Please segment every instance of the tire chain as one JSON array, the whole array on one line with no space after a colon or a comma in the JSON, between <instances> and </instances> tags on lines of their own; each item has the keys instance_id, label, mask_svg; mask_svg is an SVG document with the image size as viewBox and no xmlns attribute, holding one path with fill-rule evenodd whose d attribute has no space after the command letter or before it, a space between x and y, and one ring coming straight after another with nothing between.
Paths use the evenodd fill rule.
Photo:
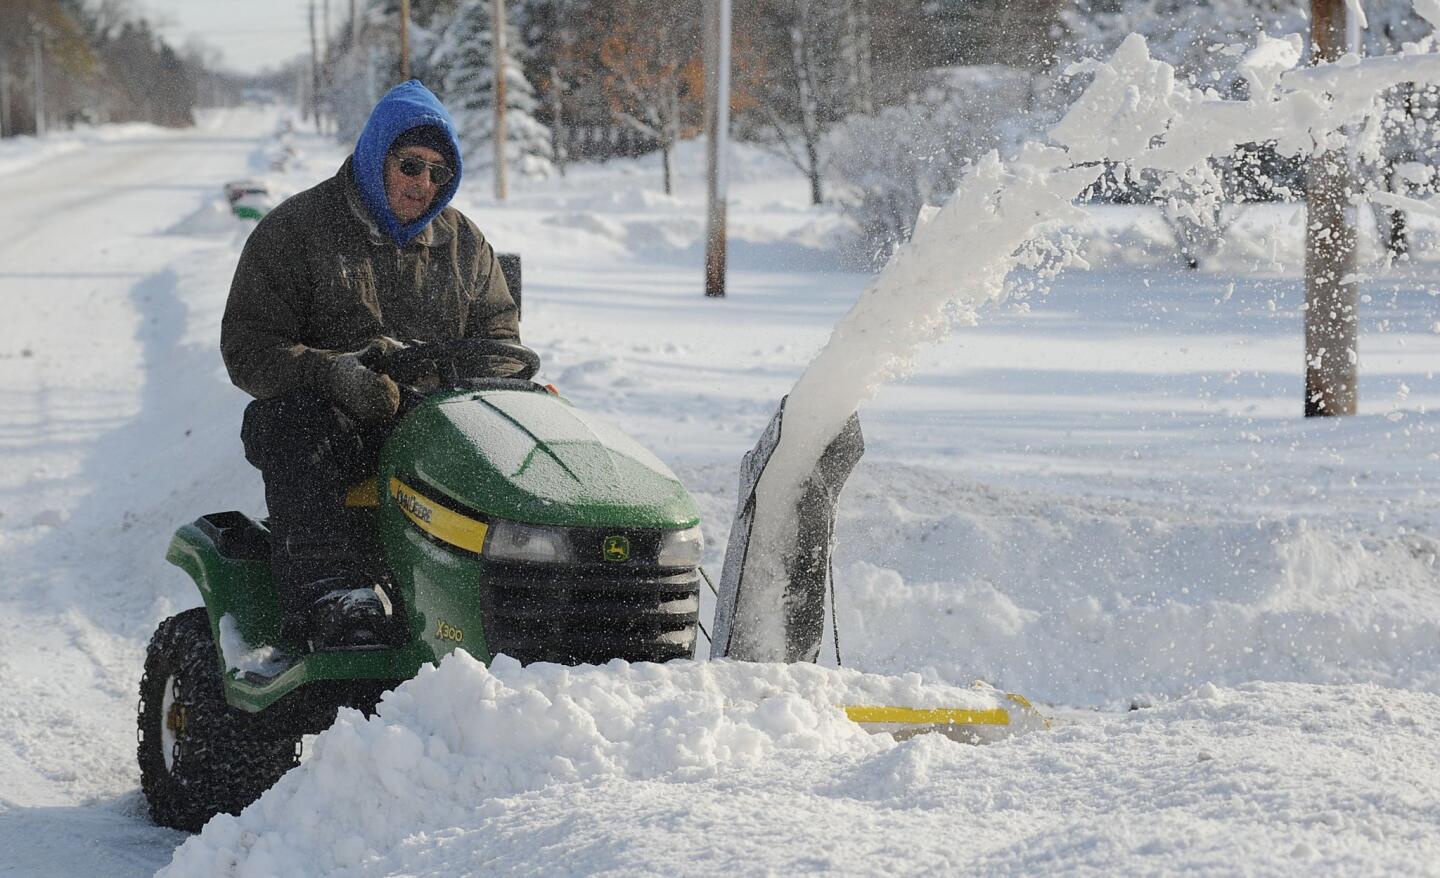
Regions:
<instances>
[{"instance_id":1,"label":"tire chain","mask_svg":"<svg viewBox=\"0 0 1440 878\"><path fill-rule=\"evenodd\" d=\"M206 611L203 607L189 610L163 621L149 644L138 704L137 754L141 772L141 785L154 820L159 824L196 832L216 813L238 814L299 762L300 738L268 732L259 718L232 708L224 701L219 662ZM167 770L159 746L147 746L147 729L160 738L164 681L174 677L175 703L183 705L187 722L175 741L171 768Z\"/></svg>"}]
</instances>

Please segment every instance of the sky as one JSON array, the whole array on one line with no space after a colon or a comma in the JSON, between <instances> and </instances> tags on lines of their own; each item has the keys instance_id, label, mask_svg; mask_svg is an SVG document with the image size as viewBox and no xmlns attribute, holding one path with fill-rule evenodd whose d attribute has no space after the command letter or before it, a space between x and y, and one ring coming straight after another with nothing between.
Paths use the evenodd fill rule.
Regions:
<instances>
[{"instance_id":1,"label":"sky","mask_svg":"<svg viewBox=\"0 0 1440 878\"><path fill-rule=\"evenodd\" d=\"M222 53L222 67L244 73L258 73L262 68L278 66L296 55L310 51L307 18L309 0L137 0L136 5L143 8L162 24L165 38L174 45L183 46L194 35ZM337 30L348 15L349 0L330 0L332 24ZM317 27L321 26L326 0L317 0Z\"/></svg>"}]
</instances>

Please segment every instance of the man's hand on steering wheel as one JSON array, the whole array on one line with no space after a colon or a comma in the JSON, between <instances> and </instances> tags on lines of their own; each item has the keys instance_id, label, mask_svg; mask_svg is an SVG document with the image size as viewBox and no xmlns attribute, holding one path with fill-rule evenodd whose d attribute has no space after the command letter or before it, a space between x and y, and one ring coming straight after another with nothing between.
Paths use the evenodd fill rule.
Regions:
<instances>
[{"instance_id":1,"label":"man's hand on steering wheel","mask_svg":"<svg viewBox=\"0 0 1440 878\"><path fill-rule=\"evenodd\" d=\"M397 383L413 387L421 392L431 392L442 387L464 387L470 380L493 378L514 378L527 381L538 371L540 363L538 354L516 341L493 339L460 339L435 342L414 342L398 350L391 351L372 368L393 378Z\"/></svg>"}]
</instances>

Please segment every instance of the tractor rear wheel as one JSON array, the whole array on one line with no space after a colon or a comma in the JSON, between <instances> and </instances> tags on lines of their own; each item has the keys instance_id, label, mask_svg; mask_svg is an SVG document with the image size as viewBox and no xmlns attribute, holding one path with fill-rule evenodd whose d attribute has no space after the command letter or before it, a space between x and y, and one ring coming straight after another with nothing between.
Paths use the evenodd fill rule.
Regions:
<instances>
[{"instance_id":1,"label":"tractor rear wheel","mask_svg":"<svg viewBox=\"0 0 1440 878\"><path fill-rule=\"evenodd\" d=\"M216 813L238 814L298 762L299 736L286 736L267 728L257 717L228 706L223 695L220 658L212 635L207 610L198 607L167 619L159 625L148 647L138 709L138 756L142 787L154 822L181 830L197 831Z\"/></svg>"}]
</instances>

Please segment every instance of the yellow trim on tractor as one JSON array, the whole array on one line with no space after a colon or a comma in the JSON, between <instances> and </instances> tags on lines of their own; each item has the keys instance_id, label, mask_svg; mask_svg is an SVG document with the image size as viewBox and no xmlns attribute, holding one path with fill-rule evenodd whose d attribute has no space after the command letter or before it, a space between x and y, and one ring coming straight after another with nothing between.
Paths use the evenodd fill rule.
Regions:
<instances>
[{"instance_id":1,"label":"yellow trim on tractor","mask_svg":"<svg viewBox=\"0 0 1440 878\"><path fill-rule=\"evenodd\" d=\"M452 511L436 503L393 476L390 480L390 494L403 514L417 527L439 540L462 549L478 554L482 552L488 528L487 524Z\"/></svg>"}]
</instances>

